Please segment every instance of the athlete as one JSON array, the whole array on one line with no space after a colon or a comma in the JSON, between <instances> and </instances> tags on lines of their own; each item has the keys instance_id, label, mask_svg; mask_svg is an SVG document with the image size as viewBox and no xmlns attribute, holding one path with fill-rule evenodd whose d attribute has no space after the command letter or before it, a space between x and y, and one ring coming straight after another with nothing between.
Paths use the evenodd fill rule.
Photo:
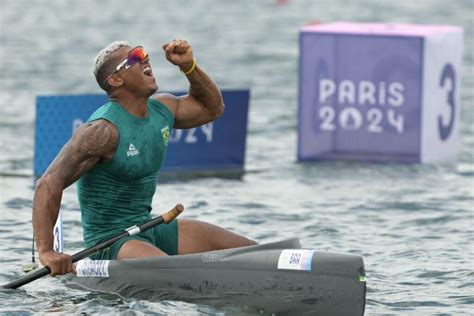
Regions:
<instances>
[{"instance_id":1,"label":"athlete","mask_svg":"<svg viewBox=\"0 0 474 316\"><path fill-rule=\"evenodd\" d=\"M174 40L162 46L167 60L179 67L190 83L188 95L178 97L165 93L155 94L158 88L146 51L140 46L132 48L127 42L113 42L102 50L95 59L93 71L98 84L108 95L109 101L92 114L85 125L79 127L37 183L33 203L33 226L40 260L43 265L49 267L53 276L75 271L70 255L53 251L53 227L58 215L63 190L78 180L77 186L85 246L90 247L119 233L128 227L142 223L151 218L150 213L158 175L166 154L169 136L173 128L183 129L196 127L214 120L222 115L224 108L221 92L215 83L197 64L190 44L184 40ZM120 259L185 254L252 245L256 242L214 225L195 220L179 219L165 225L160 225L136 236L125 237L106 249L94 255L94 259Z\"/></svg>"}]
</instances>

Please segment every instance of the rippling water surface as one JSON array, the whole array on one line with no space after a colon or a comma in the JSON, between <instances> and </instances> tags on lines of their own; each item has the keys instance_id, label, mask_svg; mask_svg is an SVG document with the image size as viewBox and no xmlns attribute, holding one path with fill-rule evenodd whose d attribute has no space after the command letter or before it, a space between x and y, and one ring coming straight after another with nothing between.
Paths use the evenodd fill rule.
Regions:
<instances>
[{"instance_id":1,"label":"rippling water surface","mask_svg":"<svg viewBox=\"0 0 474 316\"><path fill-rule=\"evenodd\" d=\"M39 94L80 93L98 92L91 70L91 62L98 50L113 40L126 40L133 44L143 44L150 52L155 74L162 90L176 90L186 88L186 81L177 69L165 62L160 46L171 38L182 37L192 42L197 60L223 88L250 88L252 92L246 158L247 174L240 181L212 178L159 184L153 204L156 215L179 201L187 207L186 218L197 218L221 225L262 242L296 236L300 237L303 246L320 250L359 254L364 257L367 273L367 314L468 314L474 312L473 233L474 178L473 73L473 1L371 1L367 0L285 1L177 1L52 1L0 0L0 172L5 173L32 173L35 96ZM462 82L461 151L458 162L453 165L418 165L345 162L296 164L296 133L298 28L312 21L330 22L340 20L382 22L395 22L461 25L465 30L465 50ZM114 313L209 314L242 314L240 309L218 309L210 306L172 301L154 302L121 298L114 295L66 289L62 283L52 278L43 278L17 291L0 290L0 313L18 312L25 313ZM0 177L0 283L5 283L21 275L20 266L29 261L31 248L32 177ZM79 210L73 186L65 191L63 202L67 248L71 253L82 248Z\"/></svg>"}]
</instances>

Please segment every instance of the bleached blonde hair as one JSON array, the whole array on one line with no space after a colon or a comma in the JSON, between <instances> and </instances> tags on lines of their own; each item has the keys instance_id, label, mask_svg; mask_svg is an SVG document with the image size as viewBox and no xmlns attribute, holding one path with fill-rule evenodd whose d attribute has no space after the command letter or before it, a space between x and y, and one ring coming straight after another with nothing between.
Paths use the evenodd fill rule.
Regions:
<instances>
[{"instance_id":1,"label":"bleached blonde hair","mask_svg":"<svg viewBox=\"0 0 474 316\"><path fill-rule=\"evenodd\" d=\"M93 64L93 72L96 79L100 87L107 92L110 87L105 81L107 77L114 71L114 67L116 67L116 63L115 59L112 54L122 47L130 47L129 43L125 41L114 41L101 50L95 58Z\"/></svg>"}]
</instances>

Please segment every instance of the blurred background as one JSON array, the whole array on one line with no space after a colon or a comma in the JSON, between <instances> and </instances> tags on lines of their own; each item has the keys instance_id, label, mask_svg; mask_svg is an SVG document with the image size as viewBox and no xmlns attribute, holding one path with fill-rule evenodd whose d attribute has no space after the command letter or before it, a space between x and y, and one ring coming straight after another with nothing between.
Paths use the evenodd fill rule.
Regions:
<instances>
[{"instance_id":1,"label":"blurred background","mask_svg":"<svg viewBox=\"0 0 474 316\"><path fill-rule=\"evenodd\" d=\"M467 314L472 312L473 273L474 132L473 101L474 95L473 2L469 0L377 1L326 0L322 1L298 0L225 1L209 0L188 1L180 0L92 1L0 0L0 172L5 175L0 177L0 282L5 283L20 275L21 265L31 259L31 209L34 178L5 176L32 174L34 139L35 99L36 95L91 93L100 93L92 73L92 61L100 49L115 40L126 40L132 45L142 45L148 50L156 79L162 91L187 89L187 81L180 71L165 60L161 46L173 38L185 38L191 43L198 62L215 80L221 88L247 88L251 90L245 174L241 180L212 178L160 183L153 204L156 215L180 201L187 207L186 216L214 223L263 242L298 236L304 247L327 251L354 253L364 257L367 273L367 314ZM377 22L456 25L465 28L461 97L461 150L457 163L448 165L345 162L296 163L298 63L298 29L307 24L332 21ZM13 294L0 289L0 312L116 313L207 314L240 314L252 312L232 308L218 309L211 306L170 301L160 302L139 301L111 295L67 289L58 281L47 278L33 283ZM62 207L65 219L66 253L82 249L82 233L75 189L73 185L64 194Z\"/></svg>"}]
</instances>

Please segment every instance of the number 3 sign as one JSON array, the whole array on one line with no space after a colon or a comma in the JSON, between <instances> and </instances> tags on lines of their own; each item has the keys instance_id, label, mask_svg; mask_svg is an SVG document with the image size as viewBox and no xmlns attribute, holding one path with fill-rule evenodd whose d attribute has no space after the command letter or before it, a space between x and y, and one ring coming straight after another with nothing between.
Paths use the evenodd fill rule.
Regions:
<instances>
[{"instance_id":1,"label":"number 3 sign","mask_svg":"<svg viewBox=\"0 0 474 316\"><path fill-rule=\"evenodd\" d=\"M446 124L443 123L443 117L441 116L438 117L439 134L441 139L444 141L449 137L452 131L455 119L456 105L455 90L456 92L456 76L454 68L449 62L443 69L442 74L440 80L440 87L447 87L447 92L446 101L450 109L449 122Z\"/></svg>"}]
</instances>

